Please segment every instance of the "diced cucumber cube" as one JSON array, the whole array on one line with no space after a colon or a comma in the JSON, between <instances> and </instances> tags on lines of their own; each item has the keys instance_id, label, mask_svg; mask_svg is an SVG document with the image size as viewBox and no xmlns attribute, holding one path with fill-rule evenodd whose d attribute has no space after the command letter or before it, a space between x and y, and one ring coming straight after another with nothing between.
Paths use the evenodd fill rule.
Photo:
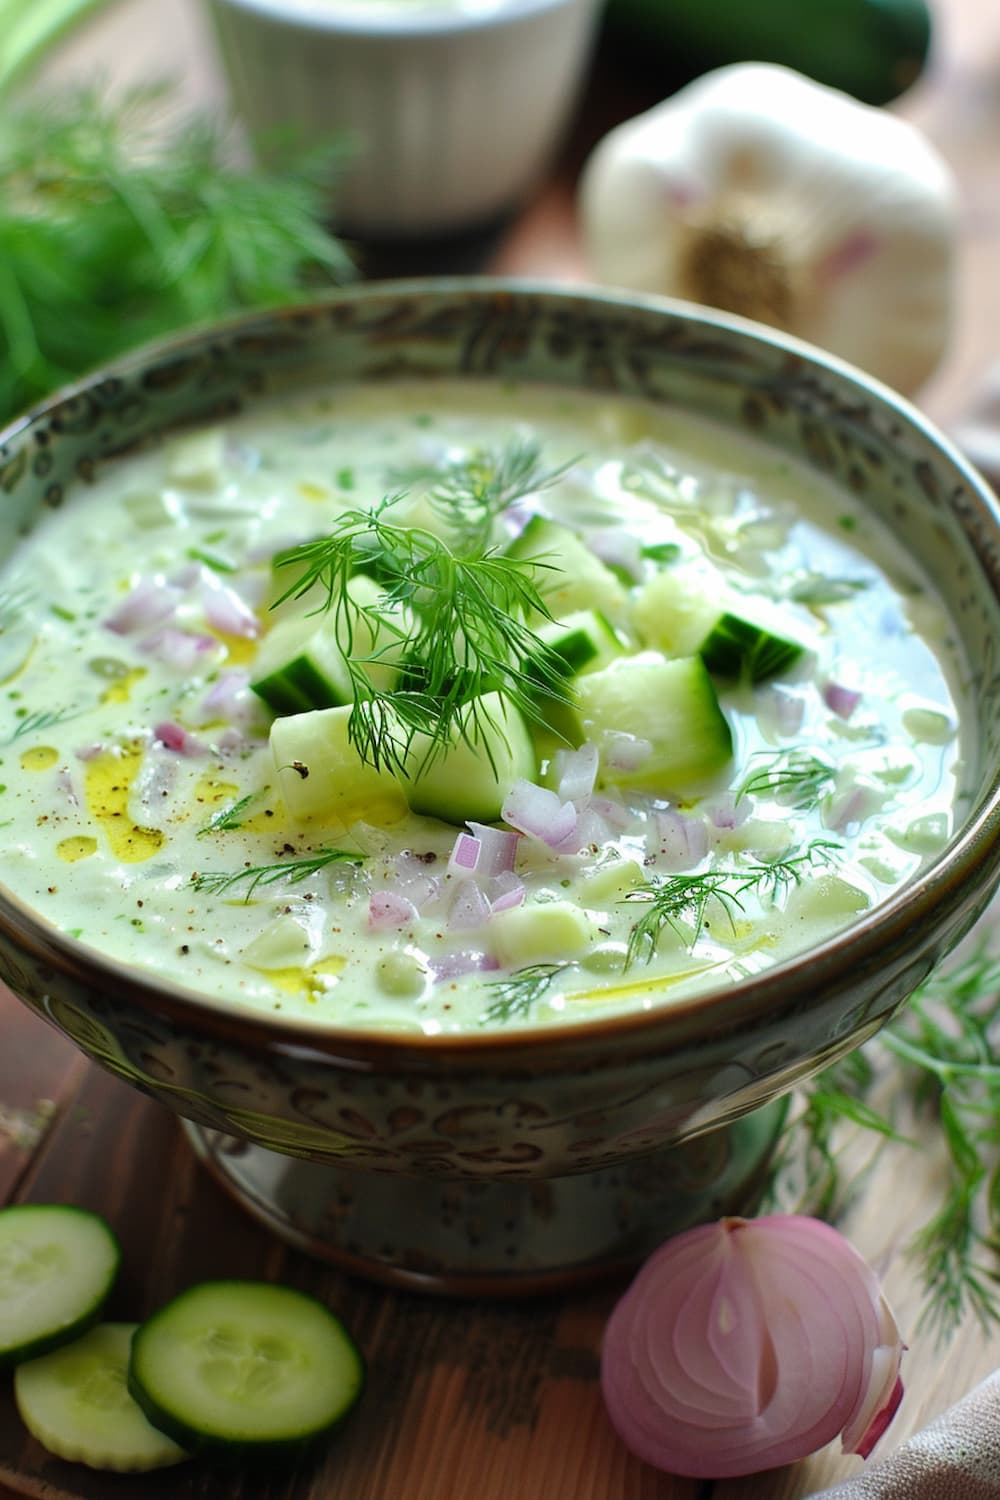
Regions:
<instances>
[{"instance_id":1,"label":"diced cucumber cube","mask_svg":"<svg viewBox=\"0 0 1000 1500\"><path fill-rule=\"evenodd\" d=\"M663 568L636 590L632 603L631 618L637 634L644 644L669 656L692 656L698 653L702 643L717 621L723 601L728 597L728 588L721 574L714 569L679 566Z\"/></svg>"},{"instance_id":2,"label":"diced cucumber cube","mask_svg":"<svg viewBox=\"0 0 1000 1500\"><path fill-rule=\"evenodd\" d=\"M728 610L720 615L699 649L708 669L720 676L741 677L756 683L785 671L803 654L803 645L782 635L776 634L764 625Z\"/></svg>"},{"instance_id":3,"label":"diced cucumber cube","mask_svg":"<svg viewBox=\"0 0 1000 1500\"><path fill-rule=\"evenodd\" d=\"M182 437L171 443L166 455L165 473L169 482L186 488L215 489L221 485L225 466L225 434L221 428L206 428L205 430Z\"/></svg>"},{"instance_id":4,"label":"diced cucumber cube","mask_svg":"<svg viewBox=\"0 0 1000 1500\"><path fill-rule=\"evenodd\" d=\"M568 676L601 669L618 657L624 654L625 646L608 619L597 610L584 610L575 612L541 626L535 632L547 651L547 660L560 672ZM532 672L532 661L525 662L527 672Z\"/></svg>"},{"instance_id":5,"label":"diced cucumber cube","mask_svg":"<svg viewBox=\"0 0 1000 1500\"><path fill-rule=\"evenodd\" d=\"M508 556L521 559L537 558L540 565L537 571L536 586L547 608L554 617L562 617L575 611L586 610L599 611L612 618L619 618L624 610L626 594L621 582L572 530L548 518L536 515L528 523L520 535L508 548Z\"/></svg>"},{"instance_id":6,"label":"diced cucumber cube","mask_svg":"<svg viewBox=\"0 0 1000 1500\"><path fill-rule=\"evenodd\" d=\"M625 731L639 739L650 741L651 751L637 767L627 768L606 764L601 770L604 782L662 792L687 790L709 779L730 761L732 754L732 735L704 662L697 656L669 660L654 652L620 658L602 671L580 677L576 684L580 713L589 739Z\"/></svg>"},{"instance_id":7,"label":"diced cucumber cube","mask_svg":"<svg viewBox=\"0 0 1000 1500\"><path fill-rule=\"evenodd\" d=\"M600 940L598 930L586 913L570 902L552 901L521 906L495 913L489 921L489 931L495 954L501 963L511 968L523 967L540 961L555 961L572 958L588 951Z\"/></svg>"},{"instance_id":8,"label":"diced cucumber cube","mask_svg":"<svg viewBox=\"0 0 1000 1500\"><path fill-rule=\"evenodd\" d=\"M481 696L465 707L443 743L428 733L415 734L406 757L403 775L409 804L414 811L462 825L467 819L486 823L499 819L503 801L516 779L534 780L537 767L534 746L521 714L498 691Z\"/></svg>"},{"instance_id":9,"label":"diced cucumber cube","mask_svg":"<svg viewBox=\"0 0 1000 1500\"><path fill-rule=\"evenodd\" d=\"M317 821L334 821L348 825L360 819L375 823L394 822L406 812L406 800L396 776L386 767L378 769L362 760L348 733L352 708L346 705L275 719L269 736L281 794L290 818L299 825Z\"/></svg>"}]
</instances>

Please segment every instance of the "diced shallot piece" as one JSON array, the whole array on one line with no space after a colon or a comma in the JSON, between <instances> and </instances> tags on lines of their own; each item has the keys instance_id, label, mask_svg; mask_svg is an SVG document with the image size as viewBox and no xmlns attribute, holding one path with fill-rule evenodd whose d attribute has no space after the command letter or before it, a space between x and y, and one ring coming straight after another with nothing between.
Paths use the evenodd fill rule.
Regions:
<instances>
[{"instance_id":1,"label":"diced shallot piece","mask_svg":"<svg viewBox=\"0 0 1000 1500\"><path fill-rule=\"evenodd\" d=\"M563 850L574 842L578 816L576 808L569 802L562 802L556 793L523 779L518 779L514 783L503 804L502 816L512 827L539 840L555 852Z\"/></svg>"},{"instance_id":2,"label":"diced shallot piece","mask_svg":"<svg viewBox=\"0 0 1000 1500\"><path fill-rule=\"evenodd\" d=\"M202 569L200 584L201 596L206 619L211 627L224 634L246 639L255 639L260 633L260 624L256 616L246 603L234 590L217 578L211 569Z\"/></svg>"},{"instance_id":3,"label":"diced shallot piece","mask_svg":"<svg viewBox=\"0 0 1000 1500\"><path fill-rule=\"evenodd\" d=\"M786 738L794 736L801 730L804 718L805 700L803 695L777 683L767 683L760 688L755 695L758 723L766 737Z\"/></svg>"},{"instance_id":4,"label":"diced shallot piece","mask_svg":"<svg viewBox=\"0 0 1000 1500\"><path fill-rule=\"evenodd\" d=\"M415 906L405 897L394 891L386 890L372 893L369 902L368 923L370 930L400 929L415 921L419 914Z\"/></svg>"},{"instance_id":5,"label":"diced shallot piece","mask_svg":"<svg viewBox=\"0 0 1000 1500\"><path fill-rule=\"evenodd\" d=\"M845 720L850 718L859 704L862 695L860 691L835 681L826 681L821 690L823 701L832 713Z\"/></svg>"},{"instance_id":6,"label":"diced shallot piece","mask_svg":"<svg viewBox=\"0 0 1000 1500\"><path fill-rule=\"evenodd\" d=\"M457 837L449 858L448 871L453 874L471 876L477 872L482 854L482 844L479 838L470 833L461 832Z\"/></svg>"},{"instance_id":7,"label":"diced shallot piece","mask_svg":"<svg viewBox=\"0 0 1000 1500\"><path fill-rule=\"evenodd\" d=\"M217 640L210 636L195 634L169 626L164 627L142 638L138 643L139 649L172 669L189 674L212 653L221 649Z\"/></svg>"},{"instance_id":8,"label":"diced shallot piece","mask_svg":"<svg viewBox=\"0 0 1000 1500\"><path fill-rule=\"evenodd\" d=\"M197 756L206 753L206 747L202 741L174 721L162 721L155 726L153 732L154 740L168 750L188 756Z\"/></svg>"},{"instance_id":9,"label":"diced shallot piece","mask_svg":"<svg viewBox=\"0 0 1000 1500\"><path fill-rule=\"evenodd\" d=\"M492 913L506 910L522 905L525 898L525 886L523 880L512 872L502 872L492 881L491 903Z\"/></svg>"},{"instance_id":10,"label":"diced shallot piece","mask_svg":"<svg viewBox=\"0 0 1000 1500\"><path fill-rule=\"evenodd\" d=\"M182 598L182 590L149 578L143 578L104 621L106 627L118 634L123 635L161 623L173 616Z\"/></svg>"},{"instance_id":11,"label":"diced shallot piece","mask_svg":"<svg viewBox=\"0 0 1000 1500\"><path fill-rule=\"evenodd\" d=\"M626 732L614 731L606 731L602 738L602 752L606 764L612 768L627 771L639 770L652 752L653 746L649 740Z\"/></svg>"},{"instance_id":12,"label":"diced shallot piece","mask_svg":"<svg viewBox=\"0 0 1000 1500\"><path fill-rule=\"evenodd\" d=\"M495 876L507 871L513 871L520 834L514 831L499 829L469 820L468 826L472 834L479 842L480 848L477 872L480 876Z\"/></svg>"},{"instance_id":13,"label":"diced shallot piece","mask_svg":"<svg viewBox=\"0 0 1000 1500\"><path fill-rule=\"evenodd\" d=\"M655 815L656 837L658 841L658 851L665 865L672 870L683 870L693 868L705 858L708 852L708 827L703 819L686 815L672 808L657 810Z\"/></svg>"},{"instance_id":14,"label":"diced shallot piece","mask_svg":"<svg viewBox=\"0 0 1000 1500\"><path fill-rule=\"evenodd\" d=\"M208 718L232 722L242 717L253 703L248 694L250 674L243 668L231 668L221 672L205 694L201 703L201 710Z\"/></svg>"},{"instance_id":15,"label":"diced shallot piece","mask_svg":"<svg viewBox=\"0 0 1000 1500\"><path fill-rule=\"evenodd\" d=\"M429 966L437 981L441 982L470 973L498 970L500 966L498 959L484 953L472 951L457 951L430 960Z\"/></svg>"},{"instance_id":16,"label":"diced shallot piece","mask_svg":"<svg viewBox=\"0 0 1000 1500\"><path fill-rule=\"evenodd\" d=\"M572 802L579 807L589 799L593 793L599 762L599 755L596 743L588 741L578 748L557 750L554 759L554 768L558 781L558 796L564 801Z\"/></svg>"},{"instance_id":17,"label":"diced shallot piece","mask_svg":"<svg viewBox=\"0 0 1000 1500\"><path fill-rule=\"evenodd\" d=\"M491 903L485 892L473 878L461 881L455 892L448 915L448 926L453 929L466 929L482 927L489 918L491 911Z\"/></svg>"}]
</instances>

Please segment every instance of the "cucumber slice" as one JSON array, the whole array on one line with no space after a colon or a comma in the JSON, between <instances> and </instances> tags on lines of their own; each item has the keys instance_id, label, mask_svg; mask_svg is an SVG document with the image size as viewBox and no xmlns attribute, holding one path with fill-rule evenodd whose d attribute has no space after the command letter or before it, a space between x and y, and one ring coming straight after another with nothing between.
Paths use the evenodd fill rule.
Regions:
<instances>
[{"instance_id":1,"label":"cucumber slice","mask_svg":"<svg viewBox=\"0 0 1000 1500\"><path fill-rule=\"evenodd\" d=\"M623 731L651 743L651 751L638 767L627 769L604 764L601 775L604 782L666 793L685 791L705 782L726 765L732 756L732 735L705 664L699 656L668 660L654 652L619 659L603 671L579 677L576 682L580 712L590 738Z\"/></svg>"},{"instance_id":2,"label":"cucumber slice","mask_svg":"<svg viewBox=\"0 0 1000 1500\"><path fill-rule=\"evenodd\" d=\"M337 629L343 625L334 612L297 614L279 620L264 638L259 648L251 688L277 713L295 713L353 703L356 691ZM408 614L401 608L392 616L362 614L351 619L350 659L364 664L363 671L376 691L390 691L398 684L403 643L413 628ZM355 603L367 610L378 609L385 597L377 582L361 573L350 580L347 589Z\"/></svg>"},{"instance_id":3,"label":"cucumber slice","mask_svg":"<svg viewBox=\"0 0 1000 1500\"><path fill-rule=\"evenodd\" d=\"M138 1324L98 1324L73 1343L17 1367L14 1380L15 1398L19 1413L30 1433L53 1455L97 1469L125 1472L143 1472L183 1462L190 1454L151 1424L128 1391L127 1378L132 1336Z\"/></svg>"},{"instance_id":4,"label":"cucumber slice","mask_svg":"<svg viewBox=\"0 0 1000 1500\"><path fill-rule=\"evenodd\" d=\"M362 760L349 732L352 708L347 705L277 718L270 728L270 742L280 792L288 815L298 825L333 819L347 825L362 817L371 822L394 821L406 812L406 798L393 772L387 767L376 768Z\"/></svg>"},{"instance_id":5,"label":"cucumber slice","mask_svg":"<svg viewBox=\"0 0 1000 1500\"><path fill-rule=\"evenodd\" d=\"M575 612L538 628L536 633L546 652L545 661L562 675L570 676L589 671L599 670L624 653L625 647L609 620L600 611L586 610ZM526 673L546 677L544 662L528 657L524 663Z\"/></svg>"},{"instance_id":6,"label":"cucumber slice","mask_svg":"<svg viewBox=\"0 0 1000 1500\"><path fill-rule=\"evenodd\" d=\"M537 559L541 565L537 570L536 586L550 613L558 618L579 610L595 610L615 618L619 617L625 605L626 592L618 578L586 545L572 530L546 517L535 515L506 550L509 556L520 559Z\"/></svg>"},{"instance_id":7,"label":"cucumber slice","mask_svg":"<svg viewBox=\"0 0 1000 1500\"><path fill-rule=\"evenodd\" d=\"M699 653L710 671L721 676L742 677L755 684L789 669L803 653L804 647L799 643L772 631L764 625L727 610L716 621L700 648Z\"/></svg>"},{"instance_id":8,"label":"cucumber slice","mask_svg":"<svg viewBox=\"0 0 1000 1500\"><path fill-rule=\"evenodd\" d=\"M408 803L414 811L460 825L469 820L487 823L499 819L504 799L516 779L534 780L537 768L535 750L522 716L499 692L484 695L467 706L444 744L425 733L414 734L404 765Z\"/></svg>"},{"instance_id":9,"label":"cucumber slice","mask_svg":"<svg viewBox=\"0 0 1000 1500\"><path fill-rule=\"evenodd\" d=\"M5 1368L69 1342L97 1321L120 1266L121 1252L115 1236L104 1220L92 1212L68 1205L21 1204L0 1209L0 1368Z\"/></svg>"},{"instance_id":10,"label":"cucumber slice","mask_svg":"<svg viewBox=\"0 0 1000 1500\"><path fill-rule=\"evenodd\" d=\"M318 1300L297 1290L264 1282L230 1280L200 1283L181 1293L140 1326L133 1339L128 1388L151 1422L191 1452L238 1457L298 1451L335 1426L355 1404L364 1385L365 1369L361 1353L339 1320Z\"/></svg>"}]
</instances>

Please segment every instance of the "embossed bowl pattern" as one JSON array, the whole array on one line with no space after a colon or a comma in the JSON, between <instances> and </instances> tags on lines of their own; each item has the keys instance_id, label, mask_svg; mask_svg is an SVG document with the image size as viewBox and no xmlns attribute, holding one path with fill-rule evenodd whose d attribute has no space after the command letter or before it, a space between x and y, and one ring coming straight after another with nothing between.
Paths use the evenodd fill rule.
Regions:
<instances>
[{"instance_id":1,"label":"embossed bowl pattern","mask_svg":"<svg viewBox=\"0 0 1000 1500\"><path fill-rule=\"evenodd\" d=\"M948 602L972 669L969 703L976 717L973 807L946 849L924 874L834 940L771 972L683 1002L546 1031L418 1038L344 1031L233 1009L98 955L55 928L0 885L0 975L19 997L99 1063L188 1120L277 1152L338 1166L427 1178L499 1181L593 1172L687 1140L755 1109L876 1032L985 909L1000 875L1000 692L996 678L1000 619L1000 523L990 490L917 412L862 375L784 336L693 307L655 299L478 279L377 284L336 294L312 306L250 316L173 339L132 356L59 396L0 434L0 544L7 549L41 507L64 505L117 458L171 429L245 410L274 392L347 380L437 379L488 376L643 396L744 429L815 466L879 513L930 574Z\"/></svg>"}]
</instances>

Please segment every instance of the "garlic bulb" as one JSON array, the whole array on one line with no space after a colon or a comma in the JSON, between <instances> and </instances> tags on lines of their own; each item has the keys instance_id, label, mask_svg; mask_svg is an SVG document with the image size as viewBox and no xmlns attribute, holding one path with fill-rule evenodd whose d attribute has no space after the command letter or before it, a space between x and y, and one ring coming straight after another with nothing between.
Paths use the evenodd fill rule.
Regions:
<instances>
[{"instance_id":1,"label":"garlic bulb","mask_svg":"<svg viewBox=\"0 0 1000 1500\"><path fill-rule=\"evenodd\" d=\"M708 73L649 111L616 127L599 143L584 167L578 201L584 251L595 278L612 285L671 295L755 319L784 330L840 356L908 394L930 374L944 353L952 324L957 217L955 185L948 165L913 125L782 67L742 62Z\"/></svg>"}]
</instances>

